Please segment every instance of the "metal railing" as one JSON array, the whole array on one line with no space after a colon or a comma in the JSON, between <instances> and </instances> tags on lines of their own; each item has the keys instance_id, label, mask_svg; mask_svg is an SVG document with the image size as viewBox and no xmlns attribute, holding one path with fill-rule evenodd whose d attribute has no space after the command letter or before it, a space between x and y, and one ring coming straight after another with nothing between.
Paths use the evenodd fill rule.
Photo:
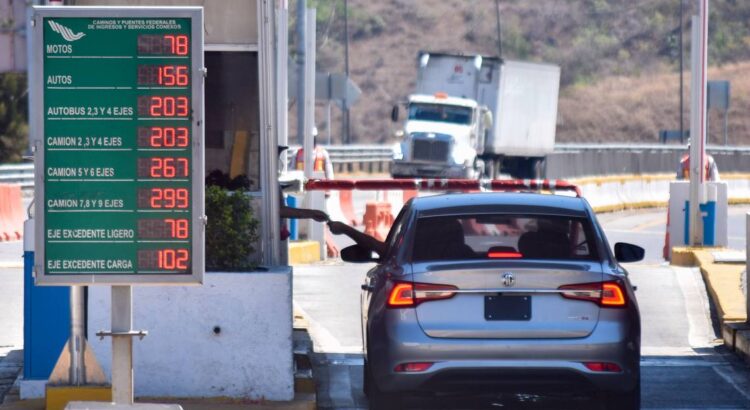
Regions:
<instances>
[{"instance_id":1,"label":"metal railing","mask_svg":"<svg viewBox=\"0 0 750 410\"><path fill-rule=\"evenodd\" d=\"M676 170L680 155L687 151L684 145L638 144L592 144L567 143L555 145L555 152L548 157L546 178L561 178L588 175L602 175L624 173L647 173L671 171ZM393 154L392 145L331 145L326 147L337 172L388 172ZM750 147L707 146L707 150L716 158L721 172L750 171ZM23 189L32 189L34 182L34 168L32 162L22 164L0 165L0 183L20 184ZM293 158L299 147L291 147L288 153L288 158ZM581 168L582 161L593 165ZM571 164L576 164L579 169L573 169ZM577 161L571 161L574 155Z\"/></svg>"},{"instance_id":2,"label":"metal railing","mask_svg":"<svg viewBox=\"0 0 750 410\"><path fill-rule=\"evenodd\" d=\"M33 188L34 182L34 163L24 163L22 164L16 164L0 165L0 183L19 184L24 190Z\"/></svg>"}]
</instances>

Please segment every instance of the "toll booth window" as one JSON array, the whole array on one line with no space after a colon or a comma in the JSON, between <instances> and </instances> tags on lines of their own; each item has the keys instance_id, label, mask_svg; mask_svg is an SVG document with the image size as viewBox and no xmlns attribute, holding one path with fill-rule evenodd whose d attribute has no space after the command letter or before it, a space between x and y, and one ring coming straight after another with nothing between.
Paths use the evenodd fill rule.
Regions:
<instances>
[{"instance_id":1,"label":"toll booth window","mask_svg":"<svg viewBox=\"0 0 750 410\"><path fill-rule=\"evenodd\" d=\"M251 191L260 191L260 143L258 69L257 52L220 52L205 52L205 63L208 73L205 86L206 146L206 175L216 175L220 172L229 180L236 180L245 177Z\"/></svg>"}]
</instances>

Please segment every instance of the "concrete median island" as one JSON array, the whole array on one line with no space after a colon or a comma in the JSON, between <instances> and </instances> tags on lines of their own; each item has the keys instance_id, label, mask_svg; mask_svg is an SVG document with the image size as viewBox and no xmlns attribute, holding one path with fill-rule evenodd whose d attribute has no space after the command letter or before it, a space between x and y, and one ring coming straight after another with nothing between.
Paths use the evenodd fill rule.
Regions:
<instances>
[{"instance_id":1,"label":"concrete median island","mask_svg":"<svg viewBox=\"0 0 750 410\"><path fill-rule=\"evenodd\" d=\"M672 264L678 266L690 266L699 267L710 297L716 310L717 315L721 327L722 337L726 346L740 356L746 361L750 363L750 326L746 323L747 319L746 308L746 300L743 287L743 278L746 267L745 263L733 263L717 262L716 253L731 251L721 248L673 247Z\"/></svg>"}]
</instances>

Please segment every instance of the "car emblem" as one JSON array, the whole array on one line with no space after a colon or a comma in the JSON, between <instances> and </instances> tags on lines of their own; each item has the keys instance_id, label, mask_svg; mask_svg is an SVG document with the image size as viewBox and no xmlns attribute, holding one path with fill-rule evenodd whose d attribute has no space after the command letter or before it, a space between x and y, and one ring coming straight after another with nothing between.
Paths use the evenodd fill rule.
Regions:
<instances>
[{"instance_id":1,"label":"car emblem","mask_svg":"<svg viewBox=\"0 0 750 410\"><path fill-rule=\"evenodd\" d=\"M515 282L515 280L514 275L510 272L505 272L502 277L504 286L509 287L510 287L514 286Z\"/></svg>"}]
</instances>

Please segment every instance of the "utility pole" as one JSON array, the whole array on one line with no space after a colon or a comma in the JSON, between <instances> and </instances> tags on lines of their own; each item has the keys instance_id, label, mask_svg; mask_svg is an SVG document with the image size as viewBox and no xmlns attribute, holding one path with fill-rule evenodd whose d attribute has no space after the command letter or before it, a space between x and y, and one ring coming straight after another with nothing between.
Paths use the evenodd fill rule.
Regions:
<instances>
[{"instance_id":1,"label":"utility pole","mask_svg":"<svg viewBox=\"0 0 750 410\"><path fill-rule=\"evenodd\" d=\"M502 37L501 30L500 7L500 0L495 0L496 22L497 37L498 47L498 57L502 59Z\"/></svg>"},{"instance_id":2,"label":"utility pole","mask_svg":"<svg viewBox=\"0 0 750 410\"><path fill-rule=\"evenodd\" d=\"M707 123L707 52L708 18L709 0L699 0L698 15L692 16L692 30L691 53L692 64L691 75L692 85L691 94L691 135L690 158L690 182L689 211L690 245L698 246L703 244L703 222L700 204L705 198L705 150Z\"/></svg>"},{"instance_id":3,"label":"utility pole","mask_svg":"<svg viewBox=\"0 0 750 410\"><path fill-rule=\"evenodd\" d=\"M345 39L344 43L345 61L345 73L347 80L349 77L349 45L348 22L348 0L344 0L344 35ZM344 100L342 105L343 111L342 138L342 142L346 144L350 143L350 121L348 101Z\"/></svg>"},{"instance_id":4,"label":"utility pole","mask_svg":"<svg viewBox=\"0 0 750 410\"><path fill-rule=\"evenodd\" d=\"M306 7L306 0L297 0L296 14L297 52L297 65L296 69L297 73L297 96L296 100L297 110L297 142L299 146L304 146L304 139L305 131L304 127L305 109L305 75L304 71L305 61L305 42L307 26Z\"/></svg>"},{"instance_id":5,"label":"utility pole","mask_svg":"<svg viewBox=\"0 0 750 410\"><path fill-rule=\"evenodd\" d=\"M680 132L680 142L684 144L684 79L683 81L684 73L684 60L683 56L684 48L683 43L684 21L684 0L679 0L679 69L680 73L679 78L680 83L679 86L679 120L680 124L679 128Z\"/></svg>"}]
</instances>

